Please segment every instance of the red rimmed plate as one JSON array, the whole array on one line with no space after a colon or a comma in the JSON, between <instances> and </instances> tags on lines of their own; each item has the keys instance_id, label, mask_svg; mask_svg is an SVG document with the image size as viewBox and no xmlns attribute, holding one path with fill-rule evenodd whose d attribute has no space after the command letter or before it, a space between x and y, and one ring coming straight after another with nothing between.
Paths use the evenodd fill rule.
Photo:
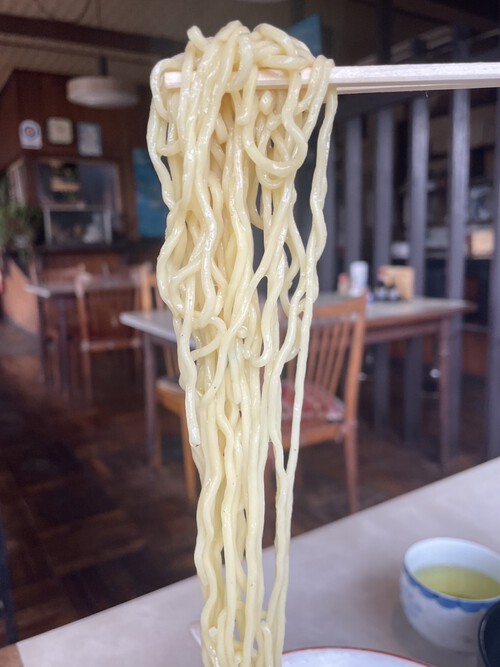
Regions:
<instances>
[{"instance_id":1,"label":"red rimmed plate","mask_svg":"<svg viewBox=\"0 0 500 667\"><path fill-rule=\"evenodd\" d=\"M363 649L339 648L328 648L317 648L301 649L285 653L283 656L282 667L413 667L417 666L424 667L432 667L428 664L414 661L410 659L382 652Z\"/></svg>"}]
</instances>

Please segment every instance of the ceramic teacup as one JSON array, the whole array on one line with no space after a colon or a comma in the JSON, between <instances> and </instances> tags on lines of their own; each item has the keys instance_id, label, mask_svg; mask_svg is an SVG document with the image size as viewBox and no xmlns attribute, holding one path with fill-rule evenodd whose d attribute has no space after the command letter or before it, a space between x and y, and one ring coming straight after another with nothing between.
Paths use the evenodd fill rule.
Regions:
<instances>
[{"instance_id":1,"label":"ceramic teacup","mask_svg":"<svg viewBox=\"0 0 500 667\"><path fill-rule=\"evenodd\" d=\"M500 603L497 603L488 609L480 623L478 640L479 646L479 661L478 663L480 667L498 667L500 664Z\"/></svg>"},{"instance_id":2,"label":"ceramic teacup","mask_svg":"<svg viewBox=\"0 0 500 667\"><path fill-rule=\"evenodd\" d=\"M401 603L410 624L425 638L436 645L463 652L477 652L478 627L487 610L500 600L500 555L489 549L476 543L454 538L431 538L417 543L410 547L405 555L400 582Z\"/></svg>"}]
</instances>

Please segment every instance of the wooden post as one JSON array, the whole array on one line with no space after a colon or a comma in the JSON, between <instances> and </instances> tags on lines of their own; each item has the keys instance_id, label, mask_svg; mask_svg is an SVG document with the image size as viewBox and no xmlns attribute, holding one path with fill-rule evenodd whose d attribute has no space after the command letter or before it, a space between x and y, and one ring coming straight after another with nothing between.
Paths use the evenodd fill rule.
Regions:
<instances>
[{"instance_id":1,"label":"wooden post","mask_svg":"<svg viewBox=\"0 0 500 667\"><path fill-rule=\"evenodd\" d=\"M361 258L361 236L362 214L362 124L361 117L357 116L346 121L345 192L345 258L344 269L348 272L350 263Z\"/></svg>"},{"instance_id":2,"label":"wooden post","mask_svg":"<svg viewBox=\"0 0 500 667\"><path fill-rule=\"evenodd\" d=\"M410 148L411 153L409 183L410 212L409 231L410 256L409 263L415 273L415 295L422 295L424 291L425 265L425 239L427 216L428 165L429 151L429 112L427 98L423 96L417 96L410 105L410 121L411 125ZM412 446L418 439L421 433L421 392L423 375L422 364L422 341L419 337L408 341L405 362L405 443Z\"/></svg>"},{"instance_id":3,"label":"wooden post","mask_svg":"<svg viewBox=\"0 0 500 667\"><path fill-rule=\"evenodd\" d=\"M374 189L375 193L375 216L373 234L372 281L375 285L378 268L382 265L390 263L390 247L392 235L393 219L394 140L394 130L393 109L389 107L377 111L376 116L375 177ZM390 390L390 344L378 344L374 350L374 388L373 395L374 425L376 429L386 428L389 422ZM377 40L376 44L377 64L391 63L392 0L376 0Z\"/></svg>"},{"instance_id":4,"label":"wooden post","mask_svg":"<svg viewBox=\"0 0 500 667\"><path fill-rule=\"evenodd\" d=\"M382 64L389 63L391 58L391 53L392 13L392 0L376 0L376 43L377 63Z\"/></svg>"},{"instance_id":5,"label":"wooden post","mask_svg":"<svg viewBox=\"0 0 500 667\"><path fill-rule=\"evenodd\" d=\"M328 291L332 291L336 289L337 269L336 244L336 230L337 226L336 211L336 177L335 162L336 158L335 151L335 132L332 136L329 156L327 168L327 174L328 190L324 208L325 222L327 229L327 238L324 251L318 265L318 271L320 290Z\"/></svg>"},{"instance_id":6,"label":"wooden post","mask_svg":"<svg viewBox=\"0 0 500 667\"><path fill-rule=\"evenodd\" d=\"M375 214L373 238L373 244L374 250L372 264L373 281L375 281L378 267L390 263L390 250L393 222L393 188L394 166L394 144L393 111L391 107L377 111L376 120L375 172ZM376 428L383 428L387 426L389 419L389 383L390 349L389 344L379 344L375 348L374 389L374 423Z\"/></svg>"},{"instance_id":7,"label":"wooden post","mask_svg":"<svg viewBox=\"0 0 500 667\"><path fill-rule=\"evenodd\" d=\"M451 145L450 150L448 200L447 207L449 226L449 239L447 263L447 284L446 293L448 298L461 299L464 295L465 264L464 255L468 209L470 148L470 90L458 90L453 92L451 100ZM450 431L448 435L448 453L452 456L458 453L459 445L461 382L462 318L458 316L450 320L450 342L449 357L451 361L450 368L450 396L449 414Z\"/></svg>"},{"instance_id":8,"label":"wooden post","mask_svg":"<svg viewBox=\"0 0 500 667\"><path fill-rule=\"evenodd\" d=\"M486 454L488 458L500 457L500 410L498 404L498 398L500 394L500 89L497 93L496 112L495 176L494 181L493 222L495 243L493 255L491 260L489 280L489 339L488 362L487 391L487 447Z\"/></svg>"}]
</instances>

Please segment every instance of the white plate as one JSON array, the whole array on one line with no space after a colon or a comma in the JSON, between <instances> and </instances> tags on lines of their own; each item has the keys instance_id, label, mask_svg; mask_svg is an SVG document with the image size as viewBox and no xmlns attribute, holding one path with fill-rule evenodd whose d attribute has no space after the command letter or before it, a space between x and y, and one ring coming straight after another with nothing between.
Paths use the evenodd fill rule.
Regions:
<instances>
[{"instance_id":1,"label":"white plate","mask_svg":"<svg viewBox=\"0 0 500 667\"><path fill-rule=\"evenodd\" d=\"M418 665L424 665L424 663L419 663L412 660L380 652L361 649L337 648L311 648L288 652L283 656L282 667L410 667Z\"/></svg>"}]
</instances>

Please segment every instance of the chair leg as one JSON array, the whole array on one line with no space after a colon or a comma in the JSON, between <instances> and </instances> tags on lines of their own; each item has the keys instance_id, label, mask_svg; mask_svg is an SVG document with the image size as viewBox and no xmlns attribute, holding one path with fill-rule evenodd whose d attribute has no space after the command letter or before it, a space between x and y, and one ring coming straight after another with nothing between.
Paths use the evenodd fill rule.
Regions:
<instances>
[{"instance_id":1,"label":"chair leg","mask_svg":"<svg viewBox=\"0 0 500 667\"><path fill-rule=\"evenodd\" d=\"M93 398L92 385L92 365L91 356L88 351L82 351L82 368L84 385L85 397L88 402L92 402Z\"/></svg>"},{"instance_id":2,"label":"chair leg","mask_svg":"<svg viewBox=\"0 0 500 667\"><path fill-rule=\"evenodd\" d=\"M68 347L70 376L74 381L74 387L78 388L81 384L82 377L82 373L80 359L80 354L79 341L70 338Z\"/></svg>"},{"instance_id":3,"label":"chair leg","mask_svg":"<svg viewBox=\"0 0 500 667\"><path fill-rule=\"evenodd\" d=\"M134 348L133 351L134 360L133 373L133 380L136 381L141 376L141 372L143 367L142 350L141 348Z\"/></svg>"},{"instance_id":4,"label":"chair leg","mask_svg":"<svg viewBox=\"0 0 500 667\"><path fill-rule=\"evenodd\" d=\"M186 417L184 413L179 415L180 422L183 456L184 472L188 498L194 504L196 503L198 494L197 488L198 484L198 474L191 450L191 446L189 442L189 437Z\"/></svg>"},{"instance_id":5,"label":"chair leg","mask_svg":"<svg viewBox=\"0 0 500 667\"><path fill-rule=\"evenodd\" d=\"M151 461L152 465L155 469L159 469L162 465L163 461L162 452L162 431L159 423L160 417L158 414L156 421L155 419L152 459Z\"/></svg>"},{"instance_id":6,"label":"chair leg","mask_svg":"<svg viewBox=\"0 0 500 667\"><path fill-rule=\"evenodd\" d=\"M343 441L346 472L346 481L349 511L351 514L359 511L358 486L358 466L357 443L357 426L353 424L347 427Z\"/></svg>"},{"instance_id":7,"label":"chair leg","mask_svg":"<svg viewBox=\"0 0 500 667\"><path fill-rule=\"evenodd\" d=\"M17 632L11 593L11 586L6 551L6 546L4 530L0 523L0 599L3 607L2 612L4 620L6 637L8 644L14 644L17 640Z\"/></svg>"},{"instance_id":8,"label":"chair leg","mask_svg":"<svg viewBox=\"0 0 500 667\"><path fill-rule=\"evenodd\" d=\"M59 343L57 337L52 339L47 339L44 344L47 363L47 384L56 386L59 378L60 378L59 357L58 347Z\"/></svg>"}]
</instances>

